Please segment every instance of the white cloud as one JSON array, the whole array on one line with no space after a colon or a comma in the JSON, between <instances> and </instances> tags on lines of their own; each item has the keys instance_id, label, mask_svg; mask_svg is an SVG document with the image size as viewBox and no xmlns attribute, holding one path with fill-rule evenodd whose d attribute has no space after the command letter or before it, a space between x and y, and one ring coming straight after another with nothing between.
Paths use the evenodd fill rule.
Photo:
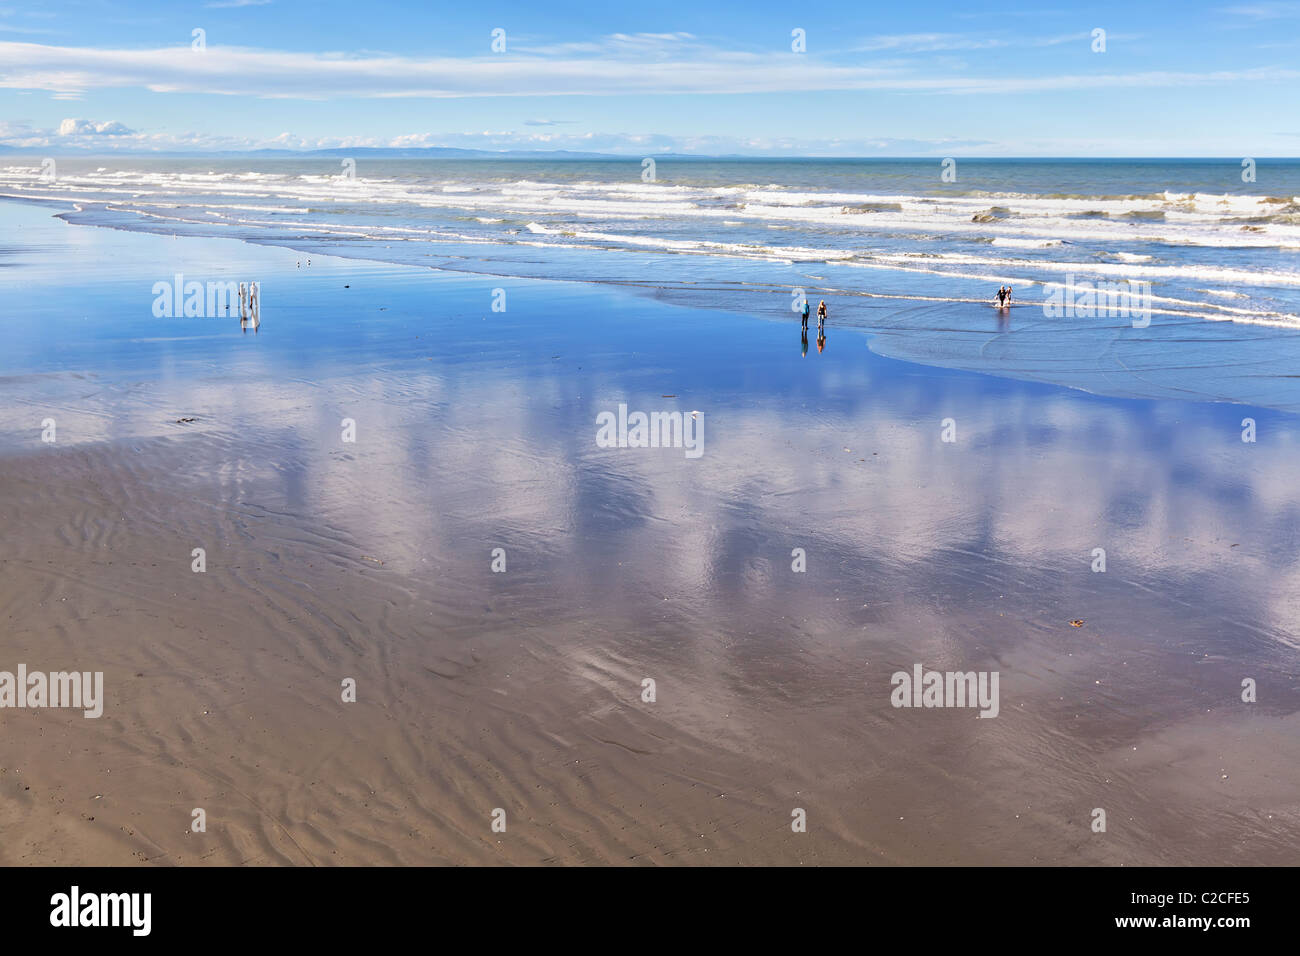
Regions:
<instances>
[{"instance_id":1,"label":"white cloud","mask_svg":"<svg viewBox=\"0 0 1300 956\"><path fill-rule=\"evenodd\" d=\"M624 54L665 57L674 53L681 54L707 47L694 35L687 32L668 33L637 33L631 34L617 33L595 40L534 44L531 37L521 37L510 41L513 48L531 55L560 56L579 54Z\"/></svg>"},{"instance_id":2,"label":"white cloud","mask_svg":"<svg viewBox=\"0 0 1300 956\"><path fill-rule=\"evenodd\" d=\"M135 132L120 122L95 122L83 119L66 118L60 124L58 135L63 137L74 136L91 136L95 135L112 136L130 135Z\"/></svg>"},{"instance_id":3,"label":"white cloud","mask_svg":"<svg viewBox=\"0 0 1300 956\"><path fill-rule=\"evenodd\" d=\"M0 41L0 87L45 91L71 97L95 88L144 88L155 92L200 93L295 99L584 95L697 94L871 90L956 94L996 94L1087 89L1225 85L1242 82L1295 82L1300 70L1268 67L1200 73L1165 71L1035 76L965 76L903 71L893 66L822 63L814 70L797 54L763 54L694 47L689 56L663 55L682 39L632 44L598 56L483 55L474 57L417 59L391 55L358 56L224 47L210 42L205 53L192 51L188 46L146 50L78 48Z\"/></svg>"},{"instance_id":4,"label":"white cloud","mask_svg":"<svg viewBox=\"0 0 1300 956\"><path fill-rule=\"evenodd\" d=\"M634 156L678 154L713 155L727 154L836 156L851 155L945 155L955 149L989 149L998 145L990 141L948 138L939 140L842 137L827 138L696 136L681 136L650 132L581 132L548 127L540 128L526 120L521 129L442 131L416 131L388 136L307 136L287 131L270 138L192 132L128 131L106 135L94 132L96 126L125 128L118 124L91 124L84 120L66 120L60 129L38 129L26 124L0 122L0 147L82 149L100 152L203 151L235 151L271 148L301 150L347 148L402 148L451 147L490 150L561 150ZM80 131L70 136L62 131L69 128Z\"/></svg>"}]
</instances>

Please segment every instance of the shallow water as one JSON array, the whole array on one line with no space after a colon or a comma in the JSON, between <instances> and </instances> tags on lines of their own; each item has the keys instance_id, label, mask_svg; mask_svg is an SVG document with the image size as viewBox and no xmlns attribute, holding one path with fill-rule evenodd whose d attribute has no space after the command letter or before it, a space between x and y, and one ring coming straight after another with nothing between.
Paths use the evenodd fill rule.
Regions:
<instances>
[{"instance_id":1,"label":"shallow water","mask_svg":"<svg viewBox=\"0 0 1300 956\"><path fill-rule=\"evenodd\" d=\"M621 247L598 250L556 236L455 238L451 235L376 239L364 228L339 234L274 224L213 226L231 197L204 192L200 223L178 207L137 218L130 204L87 204L62 216L71 222L149 231L170 237L222 236L291 247L307 255L329 254L495 277L543 277L616 287L659 300L734 312L781 323L796 323L793 290L829 302L833 326L875 333L871 348L908 360L1070 386L1106 395L1233 402L1300 412L1300 392L1293 371L1300 358L1300 326L1274 315L1274 295L1291 296L1295 252L1285 247L1200 250L1178 241L1159 252L1167 264L1140 266L1154 271L1152 313L1145 318L1081 308L1064 315L1045 314L1042 282L1062 282L1078 264L1073 246L1020 263L1029 273L989 273L967 252L916 252L917 237L900 237L902 252L873 251L850 262L754 260L723 255L668 254ZM414 216L422 221L441 212L378 199L363 211L362 220L391 222ZM503 189L489 174L506 175L496 164L457 163L437 176L476 174L482 182L455 190ZM259 182L268 176L298 188L282 160L274 173L217 172L221 184ZM1098 251L1088 274L1094 282L1117 280L1129 266L1117 265L1111 253ZM1101 183L1108 188L1127 175L1158 177L1160 164L1117 165ZM1006 281L1019 290L1010 310L989 308L986 291ZM1214 294L1204 291L1208 279L1192 261L1203 254L1213 260L1223 282ZM156 160L147 176L183 177L187 189L207 174L162 172L171 161ZM221 255L188 277L203 282L224 278ZM67 195L83 188L71 172L49 191ZM416 164L403 173L428 187L429 170ZM1031 176L1082 175L1065 169L1034 167ZM1280 164L1268 177L1289 184L1293 168ZM1205 177L1219 167L1191 165L1181 175ZM1197 286L1192 307L1175 288ZM678 225L696 233L708 224L683 220ZM934 269L936 254L961 262ZM175 272L160 267L155 281L172 281ZM1213 221L1206 227L1222 237L1232 231ZM570 179L593 172L581 165L566 172ZM924 241L966 243L959 234ZM798 164L786 164L789 175L808 175ZM1110 239L1097 241L1097 250L1118 248ZM647 228L661 219L636 220ZM258 278L255 264L244 277ZM4 204L10 217L18 205Z\"/></svg>"}]
</instances>

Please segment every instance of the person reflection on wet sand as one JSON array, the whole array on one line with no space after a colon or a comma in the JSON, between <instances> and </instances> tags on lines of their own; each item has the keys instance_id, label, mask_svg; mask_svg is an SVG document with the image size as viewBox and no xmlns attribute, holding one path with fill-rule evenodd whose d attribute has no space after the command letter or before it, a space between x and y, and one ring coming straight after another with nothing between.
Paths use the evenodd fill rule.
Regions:
<instances>
[{"instance_id":1,"label":"person reflection on wet sand","mask_svg":"<svg viewBox=\"0 0 1300 956\"><path fill-rule=\"evenodd\" d=\"M817 339L817 347L819 354L824 351L826 340L826 336L823 328Z\"/></svg>"},{"instance_id":2,"label":"person reflection on wet sand","mask_svg":"<svg viewBox=\"0 0 1300 956\"><path fill-rule=\"evenodd\" d=\"M245 332L251 327L257 333L260 326L260 295L258 283L254 282L248 284L247 289L244 283L240 283L239 288L241 330Z\"/></svg>"},{"instance_id":3,"label":"person reflection on wet sand","mask_svg":"<svg viewBox=\"0 0 1300 956\"><path fill-rule=\"evenodd\" d=\"M808 350L808 335L806 327L801 331L801 357L806 357Z\"/></svg>"}]
</instances>

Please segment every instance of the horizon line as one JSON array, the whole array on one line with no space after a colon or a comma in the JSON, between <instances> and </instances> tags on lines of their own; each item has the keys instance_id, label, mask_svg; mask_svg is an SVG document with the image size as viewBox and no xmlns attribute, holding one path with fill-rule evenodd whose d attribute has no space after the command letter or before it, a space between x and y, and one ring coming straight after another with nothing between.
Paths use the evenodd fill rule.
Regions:
<instances>
[{"instance_id":1,"label":"horizon line","mask_svg":"<svg viewBox=\"0 0 1300 956\"><path fill-rule=\"evenodd\" d=\"M109 158L117 156L158 157L201 156L205 157L279 154L285 157L358 153L393 153L420 154L459 153L470 159L518 156L522 154L557 157L625 159L650 158L706 160L713 159L775 160L779 159L879 161L941 161L946 158L992 162L1097 161L1206 161L1239 163L1243 160L1300 162L1300 156L1184 155L1025 155L1021 156L944 154L896 154L726 153L695 153L664 151L629 152L623 153L561 149L554 150L519 148L496 150L474 147L427 146L417 147L324 147L308 149L281 147L259 147L247 149L177 149L155 150L125 149L104 151L72 146L61 148L12 146L0 144L0 155L73 154L86 158Z\"/></svg>"}]
</instances>

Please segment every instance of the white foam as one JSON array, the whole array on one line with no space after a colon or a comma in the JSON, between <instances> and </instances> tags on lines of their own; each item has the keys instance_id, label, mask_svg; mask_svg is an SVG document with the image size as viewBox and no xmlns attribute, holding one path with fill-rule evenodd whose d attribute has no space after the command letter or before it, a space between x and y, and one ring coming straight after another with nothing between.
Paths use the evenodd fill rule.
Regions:
<instances>
[{"instance_id":1,"label":"white foam","mask_svg":"<svg viewBox=\"0 0 1300 956\"><path fill-rule=\"evenodd\" d=\"M1049 248L1063 245L1063 240L1057 239L1028 239L999 237L992 240L992 245L1015 248Z\"/></svg>"},{"instance_id":2,"label":"white foam","mask_svg":"<svg viewBox=\"0 0 1300 956\"><path fill-rule=\"evenodd\" d=\"M1060 241L1147 242L1195 246L1300 249L1300 224L1287 222L1233 223L1231 218L1276 216L1280 204L1264 197L1187 194L1126 198L1057 198L1008 193L943 197L799 190L770 186L695 187L658 183L550 183L524 179L508 183L429 183L307 174L296 176L253 172L216 174L118 172L60 178L59 184L39 184L39 168L7 167L0 184L54 190L86 203L117 195L146 195L183 201L187 192L203 191L206 203L221 204L210 196L216 181L228 196L318 204L407 205L481 212L488 218L551 214L610 219L664 218L815 225L853 233L949 234L991 239L1003 245L1045 248ZM998 219L974 222L996 205L1007 211ZM868 214L846 215L853 204L875 206ZM1135 213L1158 213L1162 219L1124 218ZM1077 218L1086 213L1104 213L1107 218Z\"/></svg>"}]
</instances>

